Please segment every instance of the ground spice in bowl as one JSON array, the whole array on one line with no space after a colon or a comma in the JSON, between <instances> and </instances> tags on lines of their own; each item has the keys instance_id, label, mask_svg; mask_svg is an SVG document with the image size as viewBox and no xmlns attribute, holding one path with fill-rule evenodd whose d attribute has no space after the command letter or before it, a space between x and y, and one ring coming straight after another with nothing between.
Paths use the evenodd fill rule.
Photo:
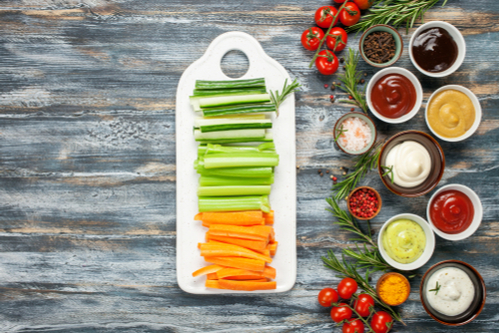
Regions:
<instances>
[{"instance_id":1,"label":"ground spice in bowl","mask_svg":"<svg viewBox=\"0 0 500 333\"><path fill-rule=\"evenodd\" d=\"M406 301L409 295L410 291L410 286L407 278L402 275L398 273L390 272L392 273L387 273L382 276L377 283L376 290L380 298L387 304L393 306L399 305Z\"/></svg>"},{"instance_id":2,"label":"ground spice in bowl","mask_svg":"<svg viewBox=\"0 0 500 333\"><path fill-rule=\"evenodd\" d=\"M363 45L363 49L366 57L371 61L378 64L382 64L387 62L391 60L395 55L396 51L396 44L394 36L390 33L381 31L375 31L367 36L364 41Z\"/></svg>"}]
</instances>

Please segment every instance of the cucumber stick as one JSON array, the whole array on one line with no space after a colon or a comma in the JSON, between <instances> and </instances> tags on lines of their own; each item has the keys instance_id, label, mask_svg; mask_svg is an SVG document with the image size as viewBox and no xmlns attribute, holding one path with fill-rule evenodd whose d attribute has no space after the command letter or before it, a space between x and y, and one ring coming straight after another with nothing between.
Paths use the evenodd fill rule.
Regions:
<instances>
[{"instance_id":1,"label":"cucumber stick","mask_svg":"<svg viewBox=\"0 0 500 333\"><path fill-rule=\"evenodd\" d=\"M231 185L229 186L199 186L197 192L198 196L228 196L261 195L269 195L271 190L271 185Z\"/></svg>"},{"instance_id":2,"label":"cucumber stick","mask_svg":"<svg viewBox=\"0 0 500 333\"><path fill-rule=\"evenodd\" d=\"M224 96L204 97L199 99L199 104L201 108L205 108L225 106L239 104L258 103L267 102L271 102L270 96L267 92L263 94L245 95Z\"/></svg>"},{"instance_id":3,"label":"cucumber stick","mask_svg":"<svg viewBox=\"0 0 500 333\"><path fill-rule=\"evenodd\" d=\"M194 130L194 136L196 141L204 140L215 141L221 140L242 139L249 141L257 139L263 139L266 135L266 129L242 129L240 130L232 130L211 132L203 133L199 130Z\"/></svg>"},{"instance_id":4,"label":"cucumber stick","mask_svg":"<svg viewBox=\"0 0 500 333\"><path fill-rule=\"evenodd\" d=\"M272 112L276 112L276 108L273 104L269 103L256 103L252 104L246 104L226 106L206 108L194 111L201 111L205 117L224 116L238 114L261 113Z\"/></svg>"},{"instance_id":5,"label":"cucumber stick","mask_svg":"<svg viewBox=\"0 0 500 333\"><path fill-rule=\"evenodd\" d=\"M205 144L211 143L216 144L222 144L243 143L247 144L251 143L255 143L266 142L271 143L273 142L273 138L272 133L268 132L266 132L265 136L261 138L253 138L239 137L223 139L202 139L196 140L200 143ZM216 132L202 133L203 134L207 134L225 132L230 132L228 131L218 131L220 132ZM244 130L246 131L251 131L249 130Z\"/></svg>"},{"instance_id":6,"label":"cucumber stick","mask_svg":"<svg viewBox=\"0 0 500 333\"><path fill-rule=\"evenodd\" d=\"M242 88L257 87L261 87L265 88L265 78L256 78L254 79L227 80L218 81L210 80L196 80L195 87L197 89L233 89Z\"/></svg>"},{"instance_id":7,"label":"cucumber stick","mask_svg":"<svg viewBox=\"0 0 500 333\"><path fill-rule=\"evenodd\" d=\"M226 95L238 95L259 94L266 93L266 88L251 87L249 88L224 89L209 89L211 90L195 89L193 90L193 94L190 99L198 97L209 96L214 96L219 95L221 96Z\"/></svg>"}]
</instances>

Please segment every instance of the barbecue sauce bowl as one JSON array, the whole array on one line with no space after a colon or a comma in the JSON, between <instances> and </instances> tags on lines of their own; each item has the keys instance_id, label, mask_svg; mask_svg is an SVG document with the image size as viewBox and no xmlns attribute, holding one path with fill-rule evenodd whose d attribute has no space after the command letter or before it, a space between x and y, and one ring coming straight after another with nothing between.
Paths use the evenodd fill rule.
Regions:
<instances>
[{"instance_id":1,"label":"barbecue sauce bowl","mask_svg":"<svg viewBox=\"0 0 500 333\"><path fill-rule=\"evenodd\" d=\"M448 23L440 21L432 21L421 26L414 32L411 38L409 48L410 58L412 63L419 71L428 76L433 77L444 77L450 75L460 67L464 60L466 52L466 46L464 38L458 29L452 25Z\"/></svg>"},{"instance_id":2,"label":"barbecue sauce bowl","mask_svg":"<svg viewBox=\"0 0 500 333\"><path fill-rule=\"evenodd\" d=\"M386 67L391 66L398 61L401 56L403 48L403 41L401 36L396 29L392 27L387 25L380 24L373 26L364 32L360 39L359 47L361 56L365 62L374 67L382 68ZM385 32L389 33L393 36L395 43L395 47L394 56L390 58L390 59L383 63L377 63L370 60L367 56L364 49L364 43L367 37L374 32Z\"/></svg>"}]
</instances>

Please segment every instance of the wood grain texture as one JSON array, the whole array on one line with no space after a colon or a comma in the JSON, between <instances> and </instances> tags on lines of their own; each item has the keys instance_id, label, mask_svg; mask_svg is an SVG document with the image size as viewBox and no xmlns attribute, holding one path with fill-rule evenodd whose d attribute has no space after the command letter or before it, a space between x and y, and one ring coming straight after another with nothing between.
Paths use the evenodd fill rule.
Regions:
<instances>
[{"instance_id":1,"label":"wood grain texture","mask_svg":"<svg viewBox=\"0 0 500 333\"><path fill-rule=\"evenodd\" d=\"M307 67L312 54L299 45L301 31L311 26L314 10L330 2L305 2L297 0L261 1L127 0L3 0L0 7L0 332L9 332L322 332L341 331L333 327L327 309L319 307L316 298L319 289L339 283L334 274L323 267L320 258L331 248L338 254L341 248L351 246L350 235L337 229L325 207L331 184L327 176L319 177L317 170L327 168L340 177L339 166L352 167L352 159L335 149L331 133L335 120L351 106L328 102L331 91L322 87L336 78L322 76ZM265 50L304 85L296 97L297 149L297 227L298 273L295 289L282 295L206 297L186 294L178 288L175 275L175 92L180 75L220 33L235 30L244 31L258 38ZM476 233L466 241L452 242L437 238L436 253L411 282L412 292L409 301L400 308L408 327L397 324L392 332L498 332L498 218L498 122L498 1L455 1L427 12L425 21L443 19L457 26L465 37L468 51L463 65L450 77L439 79L427 78L416 71L409 61L407 46L396 65L410 69L422 82L425 101L435 89L446 84L462 84L478 95L483 109L482 123L474 136L458 144L440 142L446 153L447 166L442 183L463 183L476 191L484 203L484 221ZM432 264L452 257L472 263L486 280L488 296L485 309L476 321L463 327L450 329L435 322L424 312L417 293L421 274ZM406 211L424 216L429 195L413 199L399 198L387 191L373 172L363 182L379 189L384 199L382 213L372 222L375 230L390 216ZM376 122L382 138L410 128L428 131L421 111L412 121L397 126ZM363 63L362 68L369 79L377 70ZM359 36L350 35L349 47L357 47ZM242 71L241 65L228 63L229 71ZM413 28L408 35L401 29L406 47ZM336 89L335 98L346 98Z\"/></svg>"}]
</instances>

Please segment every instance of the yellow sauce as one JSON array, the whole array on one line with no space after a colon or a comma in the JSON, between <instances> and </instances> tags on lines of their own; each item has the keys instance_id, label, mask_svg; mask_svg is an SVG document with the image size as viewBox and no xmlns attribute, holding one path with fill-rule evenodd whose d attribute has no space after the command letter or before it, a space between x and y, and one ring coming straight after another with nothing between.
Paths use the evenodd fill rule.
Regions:
<instances>
[{"instance_id":1,"label":"yellow sauce","mask_svg":"<svg viewBox=\"0 0 500 333\"><path fill-rule=\"evenodd\" d=\"M470 129L474 122L476 117L476 111L470 98L465 94L457 90L449 89L439 93L429 102L429 106L427 112L427 118L430 126L438 135L449 138L454 138L462 136L464 134Z\"/></svg>"},{"instance_id":2,"label":"yellow sauce","mask_svg":"<svg viewBox=\"0 0 500 333\"><path fill-rule=\"evenodd\" d=\"M405 219L401 219L392 222L386 227L382 236L382 240L383 246L389 257L398 262L404 264L416 261L423 253L426 243L426 238L425 233L420 225L412 220Z\"/></svg>"}]
</instances>

